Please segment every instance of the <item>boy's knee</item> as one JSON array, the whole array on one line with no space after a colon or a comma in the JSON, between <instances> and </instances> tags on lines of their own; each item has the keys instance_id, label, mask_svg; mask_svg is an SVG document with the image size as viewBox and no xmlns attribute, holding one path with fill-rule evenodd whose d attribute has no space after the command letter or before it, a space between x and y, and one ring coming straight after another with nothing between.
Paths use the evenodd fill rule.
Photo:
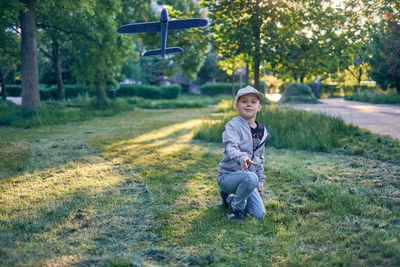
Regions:
<instances>
[{"instance_id":1,"label":"boy's knee","mask_svg":"<svg viewBox=\"0 0 400 267\"><path fill-rule=\"evenodd\" d=\"M246 182L248 183L249 187L253 188L257 187L258 181L258 176L251 172L245 172L246 176Z\"/></svg>"}]
</instances>

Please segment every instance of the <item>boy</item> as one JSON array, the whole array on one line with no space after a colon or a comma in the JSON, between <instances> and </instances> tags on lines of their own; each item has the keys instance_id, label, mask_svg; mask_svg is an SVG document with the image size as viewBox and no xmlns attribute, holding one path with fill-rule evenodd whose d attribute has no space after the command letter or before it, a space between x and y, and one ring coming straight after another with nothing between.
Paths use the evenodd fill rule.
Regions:
<instances>
[{"instance_id":1,"label":"boy","mask_svg":"<svg viewBox=\"0 0 400 267\"><path fill-rule=\"evenodd\" d=\"M222 199L225 206L229 207L228 219L237 220L241 221L246 213L261 220L265 210L261 197L263 194L263 184L266 176L263 174L264 156L264 146L269 134L263 125L255 121L257 113L262 108L260 101L263 95L250 85L239 90L236 97L235 109L239 111L240 116L232 118L225 126L225 130L222 134L223 143L225 144L225 150L223 153L223 159L219 162L218 182Z\"/></svg>"}]
</instances>

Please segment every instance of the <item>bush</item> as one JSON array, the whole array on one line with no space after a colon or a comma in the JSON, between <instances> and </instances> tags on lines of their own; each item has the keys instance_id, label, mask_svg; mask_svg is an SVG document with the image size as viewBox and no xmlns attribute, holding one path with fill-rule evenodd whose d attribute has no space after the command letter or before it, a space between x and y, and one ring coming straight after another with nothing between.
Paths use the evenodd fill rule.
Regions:
<instances>
[{"instance_id":1,"label":"bush","mask_svg":"<svg viewBox=\"0 0 400 267\"><path fill-rule=\"evenodd\" d=\"M202 94L211 95L209 96L214 96L223 94L227 94L232 95L232 83L206 83L200 87ZM236 94L240 86L238 83L235 83L234 86L235 90L234 94Z\"/></svg>"},{"instance_id":2,"label":"bush","mask_svg":"<svg viewBox=\"0 0 400 267\"><path fill-rule=\"evenodd\" d=\"M202 101L200 100L196 101L174 100L151 100L145 99L141 97L133 97L128 100L130 104L132 104L140 108L149 109L164 109L185 108L198 108L207 107L208 105L207 101Z\"/></svg>"},{"instance_id":3,"label":"bush","mask_svg":"<svg viewBox=\"0 0 400 267\"><path fill-rule=\"evenodd\" d=\"M181 92L181 86L177 84L174 84L170 85L163 86L160 88L161 92L161 98L166 99L174 99L178 98Z\"/></svg>"},{"instance_id":4,"label":"bush","mask_svg":"<svg viewBox=\"0 0 400 267\"><path fill-rule=\"evenodd\" d=\"M65 85L65 98L68 99L74 98L78 96L78 95L82 95L86 93L87 93L90 95L94 95L95 92L91 92L90 88L88 86L84 85ZM55 87L57 92L58 89L56 85Z\"/></svg>"},{"instance_id":5,"label":"bush","mask_svg":"<svg viewBox=\"0 0 400 267\"><path fill-rule=\"evenodd\" d=\"M119 89L117 91L117 95L118 97L137 96L142 97L148 99L157 99L161 98L161 91L159 87L150 85L121 85Z\"/></svg>"},{"instance_id":6,"label":"bush","mask_svg":"<svg viewBox=\"0 0 400 267\"><path fill-rule=\"evenodd\" d=\"M53 99L53 100L57 98L58 89L57 86L50 86L52 87L45 88L41 88L39 92L40 94L40 99L43 101L49 100Z\"/></svg>"},{"instance_id":7,"label":"bush","mask_svg":"<svg viewBox=\"0 0 400 267\"><path fill-rule=\"evenodd\" d=\"M279 102L280 103L318 103L318 101L314 95L312 94L311 89L308 85L300 83L289 83L285 89L283 94Z\"/></svg>"},{"instance_id":8,"label":"bush","mask_svg":"<svg viewBox=\"0 0 400 267\"><path fill-rule=\"evenodd\" d=\"M48 87L44 84L39 84L39 89L40 99L43 100L51 99L55 99L57 92L57 87L53 88L53 86L49 87ZM22 85L18 85L10 84L8 85L6 85L7 95L7 96L16 97L21 97L22 95Z\"/></svg>"},{"instance_id":9,"label":"bush","mask_svg":"<svg viewBox=\"0 0 400 267\"><path fill-rule=\"evenodd\" d=\"M0 125L3 126L11 125L11 124L16 118L17 117L16 114L20 112L20 107L16 104L10 101L5 101L1 99L0 100Z\"/></svg>"},{"instance_id":10,"label":"bush","mask_svg":"<svg viewBox=\"0 0 400 267\"><path fill-rule=\"evenodd\" d=\"M7 95L7 96L16 97L21 97L22 93L22 86L20 85L8 84L10 85L6 85Z\"/></svg>"},{"instance_id":11,"label":"bush","mask_svg":"<svg viewBox=\"0 0 400 267\"><path fill-rule=\"evenodd\" d=\"M353 95L345 96L346 101L347 100L351 100L379 104L385 104L400 105L400 95L399 95L394 92L382 93L378 93L370 91L362 91L362 92L351 94Z\"/></svg>"}]
</instances>

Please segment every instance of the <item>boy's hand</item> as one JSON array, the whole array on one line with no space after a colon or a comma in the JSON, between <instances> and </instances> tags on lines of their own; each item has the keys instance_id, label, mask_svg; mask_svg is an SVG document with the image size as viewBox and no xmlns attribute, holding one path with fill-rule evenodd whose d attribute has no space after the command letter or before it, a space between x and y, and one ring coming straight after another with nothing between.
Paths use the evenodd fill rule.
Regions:
<instances>
[{"instance_id":1,"label":"boy's hand","mask_svg":"<svg viewBox=\"0 0 400 267\"><path fill-rule=\"evenodd\" d=\"M250 158L246 156L246 157L243 158L241 162L241 165L242 171L248 171L248 164L253 164L251 165L257 166L257 163L256 163L252 161L251 160Z\"/></svg>"},{"instance_id":2,"label":"boy's hand","mask_svg":"<svg viewBox=\"0 0 400 267\"><path fill-rule=\"evenodd\" d=\"M264 193L264 189L262 185L258 185L257 188L260 195L261 197Z\"/></svg>"}]
</instances>

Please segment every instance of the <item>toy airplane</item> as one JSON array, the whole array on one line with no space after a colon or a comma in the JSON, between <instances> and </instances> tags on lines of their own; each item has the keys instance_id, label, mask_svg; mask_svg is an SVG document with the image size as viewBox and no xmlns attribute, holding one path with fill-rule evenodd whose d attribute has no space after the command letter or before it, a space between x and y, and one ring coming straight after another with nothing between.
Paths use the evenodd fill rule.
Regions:
<instances>
[{"instance_id":1,"label":"toy airplane","mask_svg":"<svg viewBox=\"0 0 400 267\"><path fill-rule=\"evenodd\" d=\"M123 25L117 28L117 33L134 33L153 32L157 32L161 31L161 49L150 50L145 52L143 56L160 55L164 58L166 54L175 53L179 53L183 52L183 49L179 47L166 48L168 30L176 30L190 28L207 26L208 22L206 19L196 18L187 19L169 20L168 17L168 12L166 8L163 8L161 12L160 18L160 22L156 21L152 22L138 23Z\"/></svg>"}]
</instances>

